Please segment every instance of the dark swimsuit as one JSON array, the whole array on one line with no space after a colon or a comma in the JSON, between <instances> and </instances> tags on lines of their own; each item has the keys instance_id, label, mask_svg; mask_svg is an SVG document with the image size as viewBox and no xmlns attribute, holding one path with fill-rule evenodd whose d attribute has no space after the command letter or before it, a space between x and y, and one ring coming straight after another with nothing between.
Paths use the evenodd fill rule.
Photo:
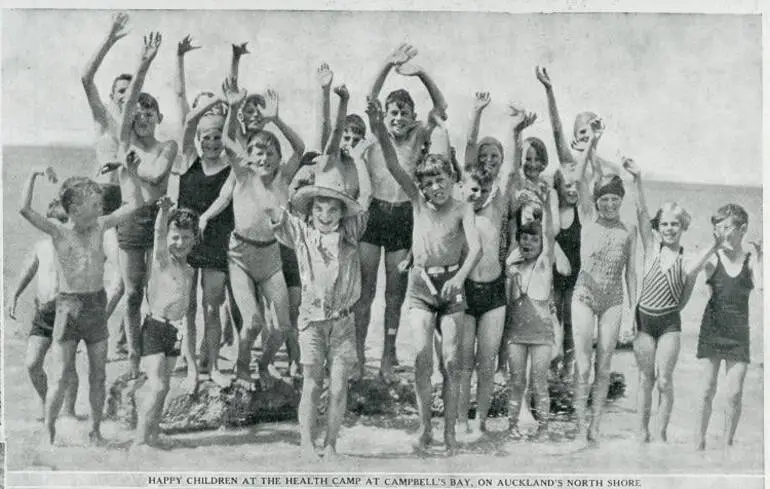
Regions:
<instances>
[{"instance_id":1,"label":"dark swimsuit","mask_svg":"<svg viewBox=\"0 0 770 489\"><path fill-rule=\"evenodd\" d=\"M731 277L724 268L721 259L718 254L716 270L706 282L711 288L712 293L704 312L698 341L697 358L707 358L749 363L750 359L750 343L748 313L748 301L750 293L754 287L748 264L750 253L747 253L740 272L736 277Z\"/></svg>"}]
</instances>

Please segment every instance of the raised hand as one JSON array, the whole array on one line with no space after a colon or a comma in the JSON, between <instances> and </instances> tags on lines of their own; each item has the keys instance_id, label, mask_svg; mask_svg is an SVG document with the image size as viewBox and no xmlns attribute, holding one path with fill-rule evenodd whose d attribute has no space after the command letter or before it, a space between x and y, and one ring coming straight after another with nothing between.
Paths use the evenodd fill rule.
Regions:
<instances>
[{"instance_id":1,"label":"raised hand","mask_svg":"<svg viewBox=\"0 0 770 489\"><path fill-rule=\"evenodd\" d=\"M342 84L334 88L334 93L338 95L341 99L345 100L349 100L350 99L350 95L348 90L345 84Z\"/></svg>"},{"instance_id":2,"label":"raised hand","mask_svg":"<svg viewBox=\"0 0 770 489\"><path fill-rule=\"evenodd\" d=\"M480 112L490 104L491 98L489 92L476 92L474 96L474 106L473 104L474 111Z\"/></svg>"},{"instance_id":3,"label":"raised hand","mask_svg":"<svg viewBox=\"0 0 770 489\"><path fill-rule=\"evenodd\" d=\"M138 167L141 162L141 158L140 158L133 149L126 154L126 160L125 167L128 172L132 175L136 175Z\"/></svg>"},{"instance_id":4,"label":"raised hand","mask_svg":"<svg viewBox=\"0 0 770 489\"><path fill-rule=\"evenodd\" d=\"M49 182L54 184L58 182L58 178L52 166L49 166L43 170L42 175L46 176Z\"/></svg>"},{"instance_id":5,"label":"raised hand","mask_svg":"<svg viewBox=\"0 0 770 489\"><path fill-rule=\"evenodd\" d=\"M424 71L422 67L413 63L403 63L405 64L398 65L396 69L397 73L403 76L418 76Z\"/></svg>"},{"instance_id":6,"label":"raised hand","mask_svg":"<svg viewBox=\"0 0 770 489\"><path fill-rule=\"evenodd\" d=\"M327 88L331 85L333 78L333 73L332 71L327 63L322 63L317 70L317 75L316 75L318 82L322 88Z\"/></svg>"},{"instance_id":7,"label":"raised hand","mask_svg":"<svg viewBox=\"0 0 770 489\"><path fill-rule=\"evenodd\" d=\"M445 122L447 118L446 112L441 108L435 107L430 110L428 114L428 120L431 121L441 128L445 128Z\"/></svg>"},{"instance_id":8,"label":"raised hand","mask_svg":"<svg viewBox=\"0 0 770 489\"><path fill-rule=\"evenodd\" d=\"M149 35L144 36L144 46L142 52L142 62L150 62L156 57L159 48L161 44L162 37L159 32L150 32Z\"/></svg>"},{"instance_id":9,"label":"raised hand","mask_svg":"<svg viewBox=\"0 0 770 489\"><path fill-rule=\"evenodd\" d=\"M370 127L373 131L377 128L382 127L383 123L383 116L382 107L378 99L371 97L367 97L367 104L366 113L368 117Z\"/></svg>"},{"instance_id":10,"label":"raised hand","mask_svg":"<svg viewBox=\"0 0 770 489\"><path fill-rule=\"evenodd\" d=\"M623 158L622 163L622 167L629 173L633 176L634 180L637 180L641 175L641 171L640 167L636 164L634 160L630 158Z\"/></svg>"},{"instance_id":11,"label":"raised hand","mask_svg":"<svg viewBox=\"0 0 770 489\"><path fill-rule=\"evenodd\" d=\"M264 118L270 120L274 120L278 118L279 110L279 95L277 91L273 89L268 89L265 94L265 107L260 111Z\"/></svg>"},{"instance_id":12,"label":"raised hand","mask_svg":"<svg viewBox=\"0 0 770 489\"><path fill-rule=\"evenodd\" d=\"M247 46L248 42L249 41L238 44L232 44L232 50L233 56L238 57L240 57L245 54L250 54L250 52Z\"/></svg>"},{"instance_id":13,"label":"raised hand","mask_svg":"<svg viewBox=\"0 0 770 489\"><path fill-rule=\"evenodd\" d=\"M222 90L226 100L229 105L236 106L241 104L247 95L247 91L243 89L238 90L235 82L231 77L226 77L222 85Z\"/></svg>"},{"instance_id":14,"label":"raised hand","mask_svg":"<svg viewBox=\"0 0 770 489\"><path fill-rule=\"evenodd\" d=\"M11 303L8 310L8 314L11 319L16 320L16 313L17 301L14 299Z\"/></svg>"},{"instance_id":15,"label":"raised hand","mask_svg":"<svg viewBox=\"0 0 770 489\"><path fill-rule=\"evenodd\" d=\"M201 46L197 46L193 45L193 41L191 35L187 34L178 44L177 49L177 56L184 56L187 52L201 48Z\"/></svg>"},{"instance_id":16,"label":"raised hand","mask_svg":"<svg viewBox=\"0 0 770 489\"><path fill-rule=\"evenodd\" d=\"M172 199L167 195L163 195L156 203L157 207L162 211L169 211L175 205Z\"/></svg>"},{"instance_id":17,"label":"raised hand","mask_svg":"<svg viewBox=\"0 0 770 489\"><path fill-rule=\"evenodd\" d=\"M552 83L545 67L538 66L537 65L535 70L537 79L547 88L552 88Z\"/></svg>"},{"instance_id":18,"label":"raised hand","mask_svg":"<svg viewBox=\"0 0 770 489\"><path fill-rule=\"evenodd\" d=\"M593 139L598 140L602 137L605 127L603 120L599 116L590 121L590 126L593 132Z\"/></svg>"},{"instance_id":19,"label":"raised hand","mask_svg":"<svg viewBox=\"0 0 770 489\"><path fill-rule=\"evenodd\" d=\"M536 113L526 111L517 107L513 104L509 104L508 111L513 123L514 131L520 132L532 125L536 121L537 117Z\"/></svg>"},{"instance_id":20,"label":"raised hand","mask_svg":"<svg viewBox=\"0 0 770 489\"><path fill-rule=\"evenodd\" d=\"M124 37L129 33L129 30L126 28L129 18L128 14L124 12L119 12L113 16L113 20L108 34L110 41L115 42Z\"/></svg>"},{"instance_id":21,"label":"raised hand","mask_svg":"<svg viewBox=\"0 0 770 489\"><path fill-rule=\"evenodd\" d=\"M389 63L395 66L399 66L410 61L412 59L418 54L418 50L411 45L406 43L400 45L397 49L390 54L387 60Z\"/></svg>"}]
</instances>

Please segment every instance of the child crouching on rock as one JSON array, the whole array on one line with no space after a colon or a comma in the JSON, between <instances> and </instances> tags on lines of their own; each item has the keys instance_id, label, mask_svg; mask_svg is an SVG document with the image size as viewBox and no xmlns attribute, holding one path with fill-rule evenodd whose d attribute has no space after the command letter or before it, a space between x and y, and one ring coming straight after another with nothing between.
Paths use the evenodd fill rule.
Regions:
<instances>
[{"instance_id":1,"label":"child crouching on rock","mask_svg":"<svg viewBox=\"0 0 770 489\"><path fill-rule=\"evenodd\" d=\"M189 335L181 335L175 324L182 321L187 311L194 270L187 262L187 258L196 242L198 234L198 215L193 211L184 208L171 210L173 203L169 197L162 197L157 204L160 210L155 223L152 266L147 287L147 298L150 312L144 319L141 329L141 355L147 377L146 396L141 406L134 446L157 446L164 403L169 390L170 378L180 351L184 350L189 366L195 361L191 354L193 347L181 348L181 336L189 339ZM186 389L194 391L197 379L193 378Z\"/></svg>"},{"instance_id":2,"label":"child crouching on rock","mask_svg":"<svg viewBox=\"0 0 770 489\"><path fill-rule=\"evenodd\" d=\"M346 194L343 177L333 157L340 152L330 145L326 152L329 158L325 167L316 175L315 184L300 188L292 197L291 207L301 218L279 207L276 200L265 205L278 241L296 251L301 279L302 295L298 319L300 359L303 369L303 388L298 412L303 458L318 459L312 437L326 370L325 366L328 362L330 377L327 433L324 444L325 460L337 458L336 441L346 408L349 371L356 360L354 316L351 311L361 294L361 276L358 243L365 230L367 219L366 207Z\"/></svg>"}]
</instances>

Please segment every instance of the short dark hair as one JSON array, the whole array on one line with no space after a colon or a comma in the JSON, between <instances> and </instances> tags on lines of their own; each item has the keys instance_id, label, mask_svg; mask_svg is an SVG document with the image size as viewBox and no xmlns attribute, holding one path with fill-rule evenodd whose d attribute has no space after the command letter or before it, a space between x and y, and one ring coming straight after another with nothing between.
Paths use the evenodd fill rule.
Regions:
<instances>
[{"instance_id":1,"label":"short dark hair","mask_svg":"<svg viewBox=\"0 0 770 489\"><path fill-rule=\"evenodd\" d=\"M352 132L356 133L362 137L365 137L366 133L366 126L363 119L359 115L355 114L349 114L345 116L344 125L344 129L348 129Z\"/></svg>"},{"instance_id":2,"label":"short dark hair","mask_svg":"<svg viewBox=\"0 0 770 489\"><path fill-rule=\"evenodd\" d=\"M188 230L192 232L196 235L198 234L199 224L199 214L195 211L185 207L173 209L170 213L167 221L169 228L172 224L177 228L181 230Z\"/></svg>"},{"instance_id":3,"label":"short dark hair","mask_svg":"<svg viewBox=\"0 0 770 489\"><path fill-rule=\"evenodd\" d=\"M59 193L59 200L64 211L68 214L72 204L83 199L88 193L95 193L101 196L103 192L102 188L99 184L88 178L76 176L67 178L62 184Z\"/></svg>"},{"instance_id":4,"label":"short dark hair","mask_svg":"<svg viewBox=\"0 0 770 489\"><path fill-rule=\"evenodd\" d=\"M143 109L153 109L157 112L160 113L159 105L157 99L153 96L145 92L141 92L137 100L137 106Z\"/></svg>"},{"instance_id":5,"label":"short dark hair","mask_svg":"<svg viewBox=\"0 0 770 489\"><path fill-rule=\"evenodd\" d=\"M542 233L541 224L538 220L522 225L517 226L515 237L517 242L520 240L521 236L525 234L535 236L541 236Z\"/></svg>"},{"instance_id":6,"label":"short dark hair","mask_svg":"<svg viewBox=\"0 0 770 489\"><path fill-rule=\"evenodd\" d=\"M534 222L538 223L542 220L543 214L543 209L539 202L531 199L526 199L521 202L514 212L514 216L517 229L522 227L522 219L523 209L527 206L531 206L533 210L533 214Z\"/></svg>"},{"instance_id":7,"label":"short dark hair","mask_svg":"<svg viewBox=\"0 0 770 489\"><path fill-rule=\"evenodd\" d=\"M60 223L68 223L69 218L66 212L63 207L59 198L55 197L49 202L46 217L51 218L57 219Z\"/></svg>"},{"instance_id":8,"label":"short dark hair","mask_svg":"<svg viewBox=\"0 0 770 489\"><path fill-rule=\"evenodd\" d=\"M399 107L404 106L408 106L414 113L415 107L415 103L408 91L404 89L397 89L399 90L392 91L386 98L384 107L386 111L389 104L394 103Z\"/></svg>"},{"instance_id":9,"label":"short dark hair","mask_svg":"<svg viewBox=\"0 0 770 489\"><path fill-rule=\"evenodd\" d=\"M273 146L275 149L279 157L282 157L280 141L271 131L261 130L251 136L248 141L247 146L249 148L255 146L263 149L269 146Z\"/></svg>"},{"instance_id":10,"label":"short dark hair","mask_svg":"<svg viewBox=\"0 0 770 489\"><path fill-rule=\"evenodd\" d=\"M451 162L445 155L433 153L428 155L416 166L415 173L415 178L418 183L418 187L422 185L422 180L427 177L436 176L444 173L451 178L454 174Z\"/></svg>"},{"instance_id":11,"label":"short dark hair","mask_svg":"<svg viewBox=\"0 0 770 489\"><path fill-rule=\"evenodd\" d=\"M748 223L749 218L747 212L741 205L730 203L719 208L711 218L712 225L715 225L723 221L728 218L732 217L736 225L741 226Z\"/></svg>"},{"instance_id":12,"label":"short dark hair","mask_svg":"<svg viewBox=\"0 0 770 489\"><path fill-rule=\"evenodd\" d=\"M133 80L133 75L127 73L123 73L114 78L112 84L110 93L113 93L118 82L124 80L129 82L129 83Z\"/></svg>"}]
</instances>

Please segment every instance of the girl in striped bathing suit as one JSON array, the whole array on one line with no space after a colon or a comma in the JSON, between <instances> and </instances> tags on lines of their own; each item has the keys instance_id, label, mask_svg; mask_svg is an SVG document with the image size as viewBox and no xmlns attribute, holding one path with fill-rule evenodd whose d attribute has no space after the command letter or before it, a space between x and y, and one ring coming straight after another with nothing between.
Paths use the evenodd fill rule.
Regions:
<instances>
[{"instance_id":1,"label":"girl in striped bathing suit","mask_svg":"<svg viewBox=\"0 0 770 489\"><path fill-rule=\"evenodd\" d=\"M639 438L643 442L650 441L649 425L653 388L656 382L660 393L658 437L661 441L666 441L666 431L672 409L674 397L672 377L680 349L681 318L679 313L688 300L697 275L722 240L716 242L692 263L684 261L680 244L682 233L687 230L691 219L689 214L676 203L666 202L656 213L654 218L650 219L645 201L640 170L632 159L623 161L624 168L633 175L637 190L637 207L638 225L644 252L644 276L639 300L635 310L636 336L634 342L634 350L640 373L640 384L637 403L640 414Z\"/></svg>"}]
</instances>

